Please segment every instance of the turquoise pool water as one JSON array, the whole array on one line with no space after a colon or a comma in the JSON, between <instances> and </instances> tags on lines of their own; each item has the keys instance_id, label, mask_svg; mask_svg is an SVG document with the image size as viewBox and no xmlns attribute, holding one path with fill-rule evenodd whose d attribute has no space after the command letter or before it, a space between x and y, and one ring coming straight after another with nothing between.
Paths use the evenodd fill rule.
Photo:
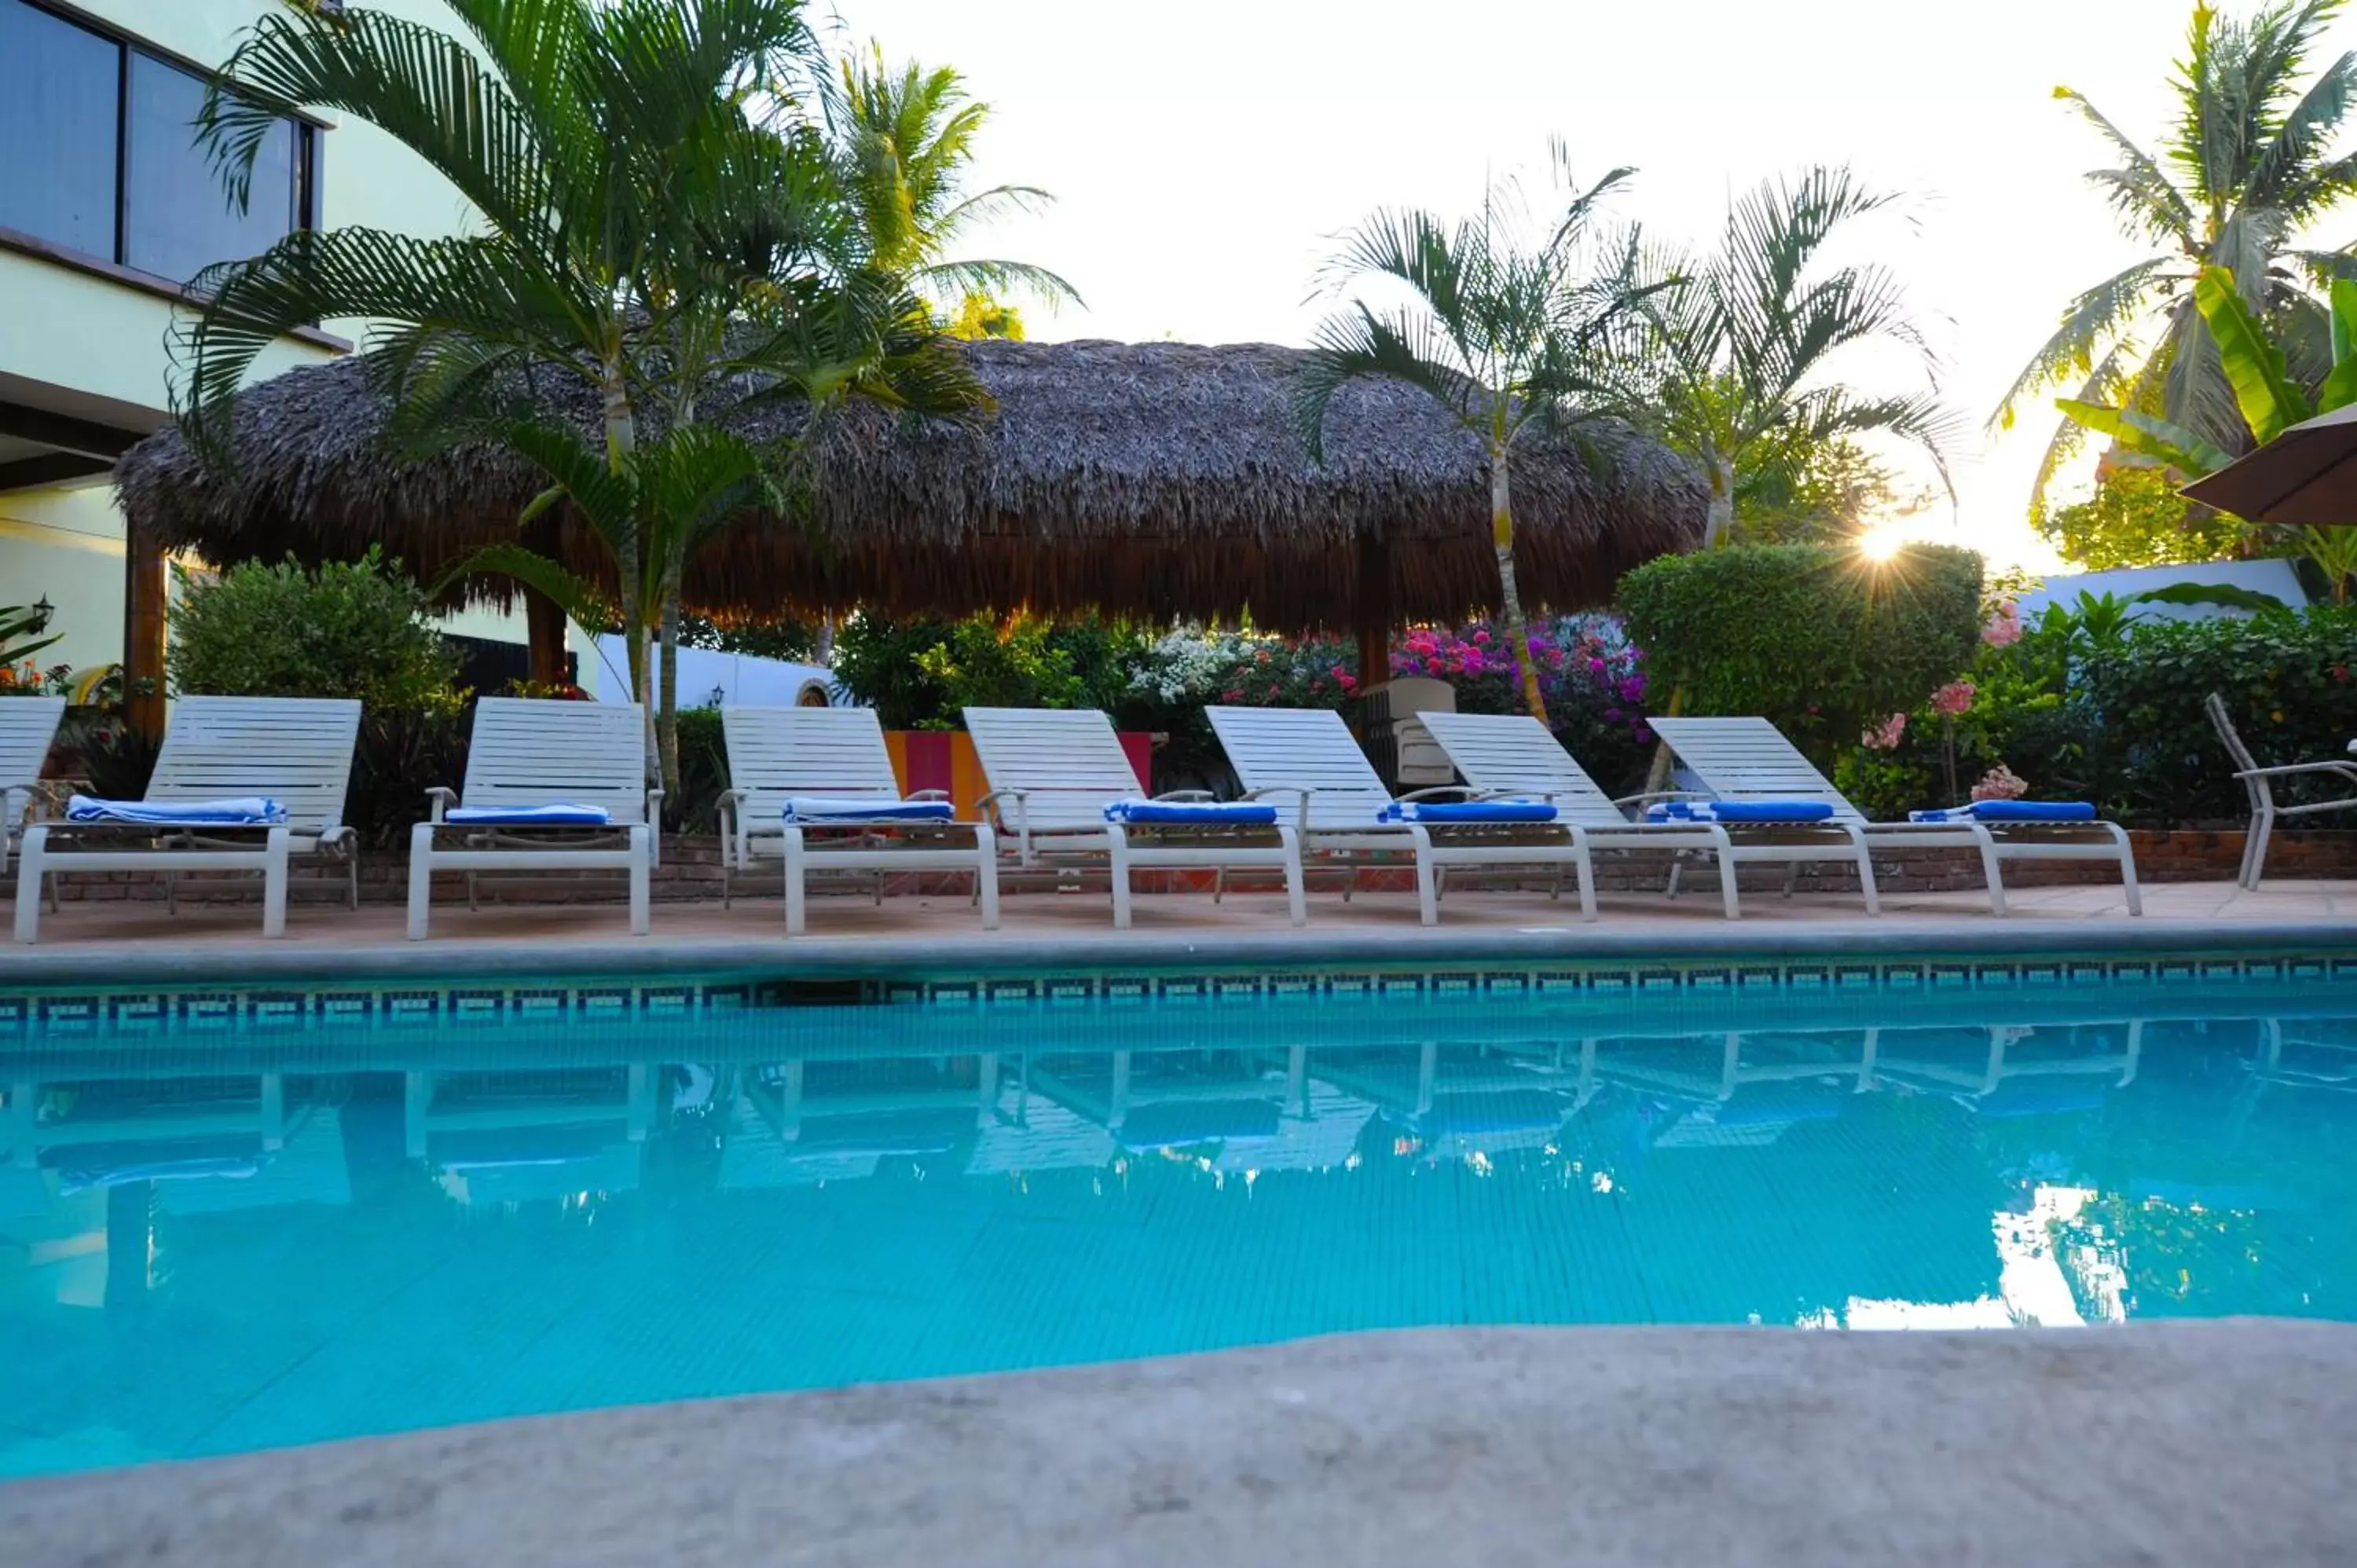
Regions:
<instances>
[{"instance_id":1,"label":"turquoise pool water","mask_svg":"<svg viewBox=\"0 0 2357 1568\"><path fill-rule=\"evenodd\" d=\"M0 1054L0 1477L204 1455L530 1412L1196 1350L1344 1330L1441 1324L1683 1322L1819 1326L1995 1326L2258 1313L2357 1319L2357 986L2333 980L2297 985L2072 987L2056 994L1483 1002L1372 1000L1153 1008L754 1007L732 1017L446 1024L417 1030L232 1027L199 1039L27 1033Z\"/></svg>"}]
</instances>

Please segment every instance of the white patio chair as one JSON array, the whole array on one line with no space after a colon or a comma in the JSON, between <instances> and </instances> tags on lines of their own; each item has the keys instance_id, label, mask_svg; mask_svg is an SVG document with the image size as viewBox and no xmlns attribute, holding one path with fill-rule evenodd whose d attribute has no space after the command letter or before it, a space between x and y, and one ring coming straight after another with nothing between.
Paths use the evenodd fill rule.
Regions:
<instances>
[{"instance_id":1,"label":"white patio chair","mask_svg":"<svg viewBox=\"0 0 2357 1568\"><path fill-rule=\"evenodd\" d=\"M1146 792L1107 716L1097 711L968 707L963 715L989 789L982 803L996 825L1000 857L1025 870L1107 865L1116 929L1132 925L1131 871L1146 867L1210 869L1222 874L1215 902L1224 890L1224 873L1236 869L1275 870L1283 876L1291 924L1306 922L1299 842L1289 826L1250 824L1121 825L1107 821L1106 809L1117 801L1139 800ZM1160 798L1168 800L1205 798L1197 790Z\"/></svg>"},{"instance_id":2,"label":"white patio chair","mask_svg":"<svg viewBox=\"0 0 2357 1568\"><path fill-rule=\"evenodd\" d=\"M340 859L346 871L348 903L358 906L356 839L341 822L361 711L359 701L194 695L176 700L143 804L184 807L240 798L264 797L285 807L285 822L34 822L23 831L15 916L16 940L38 941L41 886L46 876L76 872L164 871L169 905L176 908L174 876L188 871L256 871L264 875L264 935L284 935L290 862L298 858Z\"/></svg>"},{"instance_id":3,"label":"white patio chair","mask_svg":"<svg viewBox=\"0 0 2357 1568\"><path fill-rule=\"evenodd\" d=\"M1993 912L2001 917L2007 911L2001 868L2004 861L2101 861L2117 864L2129 913L2142 915L2141 898L2130 844L2126 831L2110 822L1870 822L1765 717L1655 717L1648 721L1712 798L1723 800L1791 800L1821 801L1832 807L1834 823L1862 829L1869 844L1878 841L1897 848L1972 848L1980 854Z\"/></svg>"},{"instance_id":4,"label":"white patio chair","mask_svg":"<svg viewBox=\"0 0 2357 1568\"><path fill-rule=\"evenodd\" d=\"M62 696L0 698L0 875L5 876L16 840L26 822L48 753L67 706Z\"/></svg>"},{"instance_id":5,"label":"white patio chair","mask_svg":"<svg viewBox=\"0 0 2357 1568\"><path fill-rule=\"evenodd\" d=\"M985 929L998 927L996 837L987 823L892 819L894 808L949 803L945 793L931 789L903 800L877 715L871 708L723 705L722 717L731 785L719 800L726 903L731 896L731 878L770 857L781 861L788 934L804 930L808 872L817 869L876 873L879 905L883 873L942 869L974 874ZM844 815L821 822L789 822L790 805L813 801L842 805Z\"/></svg>"},{"instance_id":6,"label":"white patio chair","mask_svg":"<svg viewBox=\"0 0 2357 1568\"><path fill-rule=\"evenodd\" d=\"M1630 821L1541 723L1528 715L1426 714L1423 722L1468 786L1485 794L1549 800L1563 820L1581 826L1590 850L1663 850L1711 856L1717 865L1726 918L1739 918L1737 869L1742 864L1842 863L1856 867L1868 913L1878 913L1878 899L1863 833L1854 825L1833 823L1638 822Z\"/></svg>"},{"instance_id":7,"label":"white patio chair","mask_svg":"<svg viewBox=\"0 0 2357 1568\"><path fill-rule=\"evenodd\" d=\"M2357 808L2357 794L2292 805L2279 805L2274 797L2274 780L2304 776L2330 775L2344 782L2357 785L2357 762L2329 760L2262 767L2242 740L2221 694L2212 692L2203 704L2245 788L2251 814L2237 884L2246 890L2257 890L2262 879L2266 856L2276 817L2294 818Z\"/></svg>"},{"instance_id":8,"label":"white patio chair","mask_svg":"<svg viewBox=\"0 0 2357 1568\"><path fill-rule=\"evenodd\" d=\"M647 787L644 715L638 704L485 697L477 701L463 789L429 788L430 817L412 829L406 934L414 941L427 936L433 874L439 869L467 873L469 908L476 905L475 875L485 871L619 870L628 875L631 933L645 936L651 928L651 875L659 859L660 789ZM476 811L496 813L488 820L466 820ZM587 821L563 808L586 808ZM446 821L453 808L460 809L461 821Z\"/></svg>"},{"instance_id":9,"label":"white patio chair","mask_svg":"<svg viewBox=\"0 0 2357 1568\"><path fill-rule=\"evenodd\" d=\"M1361 864L1405 852L1413 856L1420 919L1435 925L1445 868L1532 868L1575 875L1583 919L1595 919L1593 873L1585 825L1563 816L1545 823L1448 824L1385 820L1394 800L1339 714L1330 710L1211 706L1205 712L1248 798L1292 796L1304 854L1348 865L1352 885ZM1426 725L1448 715L1426 713ZM1411 800L1437 791L1419 791Z\"/></svg>"}]
</instances>

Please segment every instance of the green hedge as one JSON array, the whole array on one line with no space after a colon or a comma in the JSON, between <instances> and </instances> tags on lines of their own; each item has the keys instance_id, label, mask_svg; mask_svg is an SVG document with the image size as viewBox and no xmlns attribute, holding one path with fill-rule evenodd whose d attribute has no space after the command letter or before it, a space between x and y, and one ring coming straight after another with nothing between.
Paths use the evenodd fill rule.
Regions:
<instances>
[{"instance_id":1,"label":"green hedge","mask_svg":"<svg viewBox=\"0 0 2357 1568\"><path fill-rule=\"evenodd\" d=\"M2203 710L2204 695L2214 691L2223 695L2237 729L2261 765L2348 759L2347 745L2357 736L2357 608L2318 607L2298 614L2268 613L2252 618L2138 623L2119 644L2087 655L2080 673L2092 707L2101 715L2107 790L2130 819L2151 825L2243 819L2248 813L2245 794ZM2278 789L2278 800L2348 793L2344 779L2327 774L2315 786ZM2314 825L2346 825L2328 815Z\"/></svg>"},{"instance_id":2,"label":"green hedge","mask_svg":"<svg viewBox=\"0 0 2357 1568\"><path fill-rule=\"evenodd\" d=\"M1657 694L1670 683L1683 690L1684 714L1764 715L1822 763L1855 742L1862 728L1893 713L1910 711L1973 660L1981 626L1982 559L1972 552L1948 546L1910 545L1888 563L1870 563L1853 549L1815 545L1734 546L1653 561L1630 573L1620 584L1619 600L1631 639L1643 648Z\"/></svg>"}]
</instances>

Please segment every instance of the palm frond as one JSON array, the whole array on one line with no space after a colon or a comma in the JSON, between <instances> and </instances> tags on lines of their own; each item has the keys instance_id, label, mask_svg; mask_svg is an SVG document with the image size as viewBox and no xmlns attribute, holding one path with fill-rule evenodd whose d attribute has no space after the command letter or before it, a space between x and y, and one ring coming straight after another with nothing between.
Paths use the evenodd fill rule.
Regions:
<instances>
[{"instance_id":1,"label":"palm frond","mask_svg":"<svg viewBox=\"0 0 2357 1568\"><path fill-rule=\"evenodd\" d=\"M2136 263L2081 294L2066 308L2056 331L2031 357L1986 423L1989 429L2010 428L2024 403L2075 376L2087 376L2114 343L2135 329L2150 313L2156 291L2188 275L2188 268L2165 257Z\"/></svg>"},{"instance_id":2,"label":"palm frond","mask_svg":"<svg viewBox=\"0 0 2357 1568\"><path fill-rule=\"evenodd\" d=\"M2201 227L2194 211L2157 160L2147 154L2082 93L2067 87L2057 87L2054 96L2069 104L2114 147L2122 161L2120 168L2091 172L2087 178L2104 188L2115 210L2136 236L2157 242L2172 242L2190 252L2197 246Z\"/></svg>"},{"instance_id":3,"label":"palm frond","mask_svg":"<svg viewBox=\"0 0 2357 1568\"><path fill-rule=\"evenodd\" d=\"M1425 391L1467 427L1478 425L1488 412L1487 390L1458 362L1453 347L1435 322L1424 313L1400 311L1384 317L1361 303L1324 321L1314 334L1310 356L1296 380L1294 407L1297 424L1313 460L1322 461L1324 419L1334 396L1351 381L1362 376L1387 376Z\"/></svg>"}]
</instances>

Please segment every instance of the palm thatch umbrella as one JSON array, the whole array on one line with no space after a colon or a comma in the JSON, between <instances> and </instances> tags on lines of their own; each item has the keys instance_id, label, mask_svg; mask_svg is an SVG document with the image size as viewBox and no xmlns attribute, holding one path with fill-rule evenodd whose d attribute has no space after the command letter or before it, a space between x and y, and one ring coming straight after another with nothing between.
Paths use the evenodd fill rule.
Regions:
<instances>
[{"instance_id":1,"label":"palm thatch umbrella","mask_svg":"<svg viewBox=\"0 0 2357 1568\"><path fill-rule=\"evenodd\" d=\"M1375 651L1395 624L1483 612L1497 602L1484 452L1419 390L1381 381L1353 384L1329 412L1323 465L1311 462L1295 429L1291 385L1304 351L1265 345L990 342L970 349L998 411L983 429L915 423L864 404L831 415L813 446L810 516L750 518L705 551L687 584L693 607L721 615L834 612L860 605L895 616L1015 608L1233 619L1276 630L1352 629ZM129 451L116 469L122 505L141 542L223 564L253 558L350 559L375 543L427 579L477 546L514 538L514 517L545 481L507 452L468 447L415 463L398 460L379 441L386 411L358 359L288 371L242 396L227 473L209 472L177 431L167 429ZM1526 598L1562 609L1603 603L1628 567L1698 542L1706 503L1700 481L1679 458L1614 427L1579 444L1534 447L1516 463L1517 556ZM743 404L720 417L755 437L792 434L804 412L772 403ZM560 518L549 541L576 571L596 576L607 565L583 530ZM464 596L503 599L512 585L493 578L466 588ZM594 409L561 409L594 430Z\"/></svg>"}]
</instances>

